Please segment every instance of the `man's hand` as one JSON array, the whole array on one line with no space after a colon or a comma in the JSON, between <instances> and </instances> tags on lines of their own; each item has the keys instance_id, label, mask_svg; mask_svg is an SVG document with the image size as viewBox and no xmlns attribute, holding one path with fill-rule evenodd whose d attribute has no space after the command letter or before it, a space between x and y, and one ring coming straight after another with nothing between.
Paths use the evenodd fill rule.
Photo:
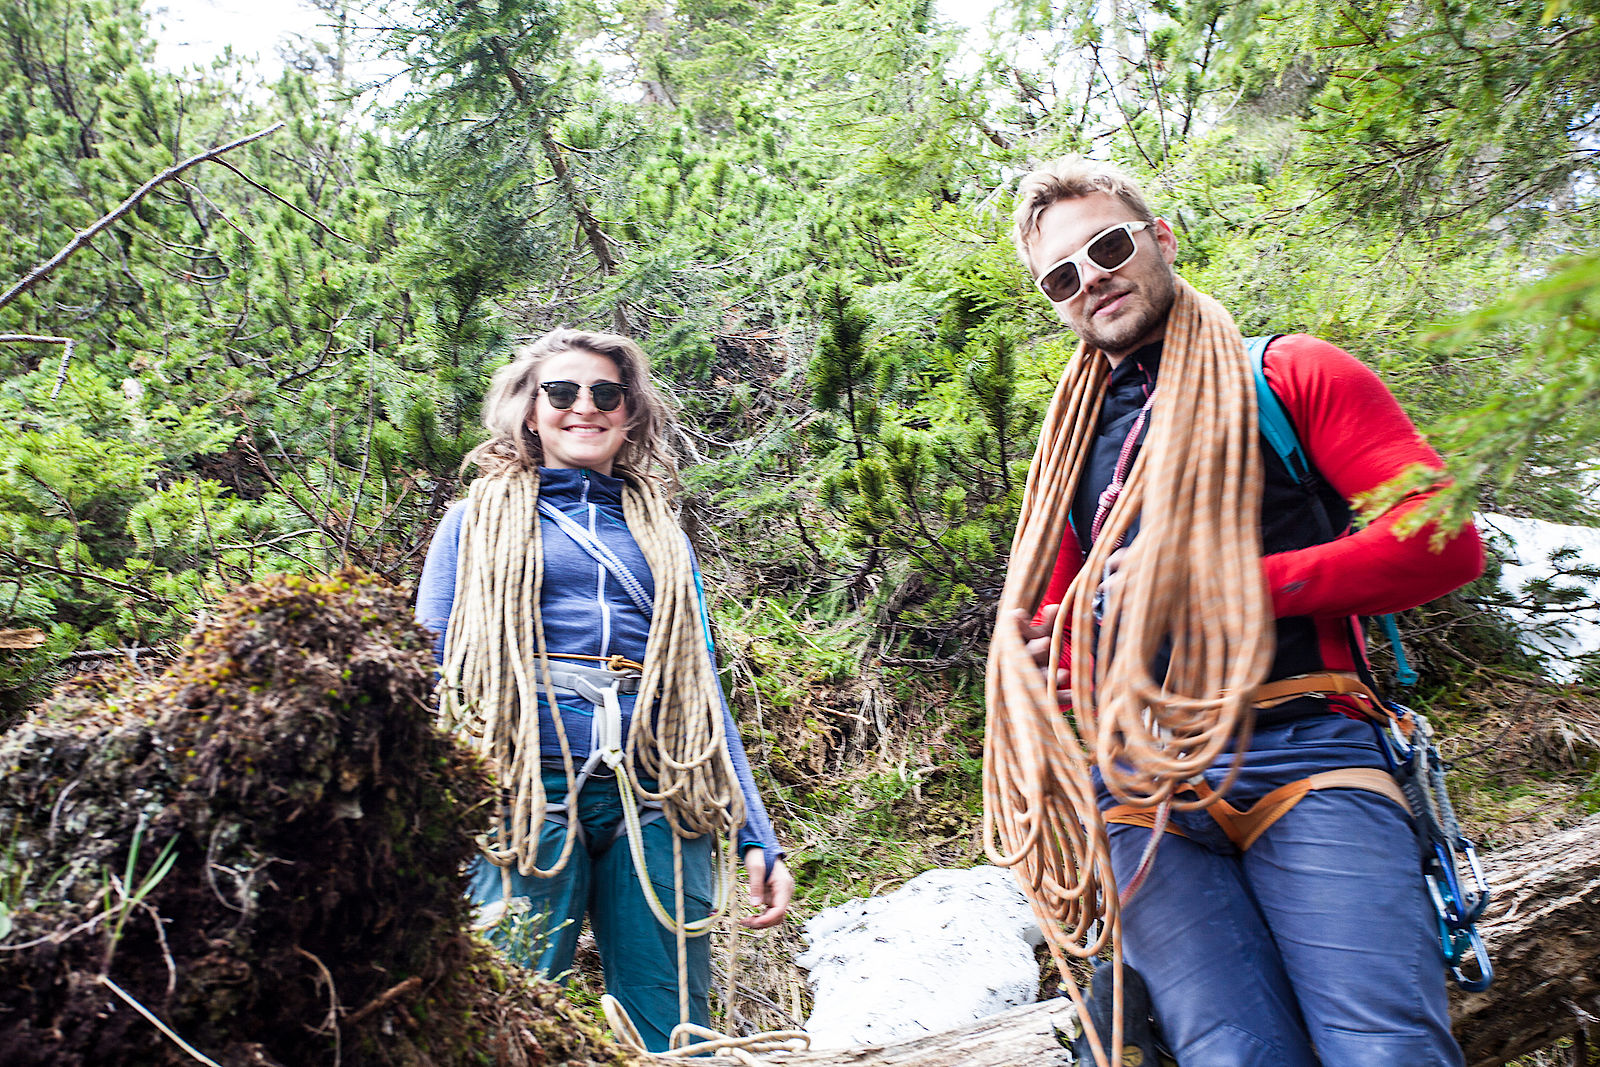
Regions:
<instances>
[{"instance_id":1,"label":"man's hand","mask_svg":"<svg viewBox=\"0 0 1600 1067\"><path fill-rule=\"evenodd\" d=\"M1027 613L1019 609L1013 613L1028 652L1039 669L1049 678L1053 675L1058 704L1071 704L1069 673L1049 662L1052 630L1061 605L1055 604L1044 608L1040 616L1041 624L1035 627Z\"/></svg>"},{"instance_id":2,"label":"man's hand","mask_svg":"<svg viewBox=\"0 0 1600 1067\"><path fill-rule=\"evenodd\" d=\"M1098 589L1094 590L1094 621L1099 622L1106 609L1113 597L1122 591L1122 585L1126 578L1122 571L1123 562L1128 558L1128 549L1117 549L1106 558L1106 568L1101 573L1101 582Z\"/></svg>"},{"instance_id":3,"label":"man's hand","mask_svg":"<svg viewBox=\"0 0 1600 1067\"><path fill-rule=\"evenodd\" d=\"M770 872L766 868L765 850L759 847L752 847L743 853L748 885L748 898L751 906L762 909L756 916L739 919L740 924L750 929L765 929L776 925L784 919L794 892L795 882L783 860L779 859Z\"/></svg>"}]
</instances>

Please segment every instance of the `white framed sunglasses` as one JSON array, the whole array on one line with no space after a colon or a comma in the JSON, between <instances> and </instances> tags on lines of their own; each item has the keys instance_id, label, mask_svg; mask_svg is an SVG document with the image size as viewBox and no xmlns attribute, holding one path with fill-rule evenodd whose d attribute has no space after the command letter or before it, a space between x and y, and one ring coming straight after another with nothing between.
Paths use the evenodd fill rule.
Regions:
<instances>
[{"instance_id":1,"label":"white framed sunglasses","mask_svg":"<svg viewBox=\"0 0 1600 1067\"><path fill-rule=\"evenodd\" d=\"M1151 222L1131 221L1115 225L1098 233L1077 251L1053 263L1036 277L1036 285L1047 298L1058 303L1074 298L1083 288L1081 263L1091 263L1102 271L1113 272L1126 265L1137 252L1134 234L1151 227Z\"/></svg>"}]
</instances>

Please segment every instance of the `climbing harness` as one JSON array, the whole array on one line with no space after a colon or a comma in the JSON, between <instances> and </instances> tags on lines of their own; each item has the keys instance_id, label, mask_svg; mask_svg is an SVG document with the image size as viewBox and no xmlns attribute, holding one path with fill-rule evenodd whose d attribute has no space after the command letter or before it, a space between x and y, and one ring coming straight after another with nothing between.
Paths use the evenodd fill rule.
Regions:
<instances>
[{"instance_id":1,"label":"climbing harness","mask_svg":"<svg viewBox=\"0 0 1600 1067\"><path fill-rule=\"evenodd\" d=\"M478 840L486 859L507 871L514 864L523 876L552 877L564 868L582 831L572 815L582 783L608 770L616 778L633 863L645 898L656 919L674 932L677 942L680 1019L688 1021L687 938L706 935L730 907L736 857L732 836L745 821L744 800L728 753L721 691L710 649L703 594L684 535L657 480L620 468L624 518L655 579L654 599L609 549L539 496L539 471L509 467L474 479L463 507L454 607L445 646L440 705L440 727L456 732L491 764L503 794L491 829ZM643 664L611 662L594 669L547 650L540 605L544 573L541 513L614 575L650 622ZM709 916L692 922L685 920L681 840L705 834L717 841L717 887ZM675 896L671 913L657 895L644 858L642 827L661 818L672 827ZM576 769L557 694L564 689L591 700L596 710L590 756ZM546 803L539 732L541 700L549 712L568 785L566 807ZM560 852L548 869L538 866L540 830L549 814L568 826ZM637 693L627 740L622 737L619 693Z\"/></svg>"},{"instance_id":2,"label":"climbing harness","mask_svg":"<svg viewBox=\"0 0 1600 1067\"><path fill-rule=\"evenodd\" d=\"M549 682L557 695L579 697L593 705L590 754L578 769L566 797L560 802L546 802L544 821L570 828L581 844L588 845L583 824L573 814L584 787L593 778L614 778L616 768L623 758L622 718L619 695L637 693L643 666L620 656L600 657L550 653L551 660L597 660L607 663L606 668L589 667L574 663L551 663ZM661 802L645 800L636 805L641 827L664 817ZM625 819L618 824L611 841L619 840L628 830Z\"/></svg>"},{"instance_id":3,"label":"climbing harness","mask_svg":"<svg viewBox=\"0 0 1600 1067\"><path fill-rule=\"evenodd\" d=\"M1178 789L1248 739L1253 692L1269 670L1273 642L1270 605L1259 573L1262 467L1250 371L1239 332L1222 305L1175 278L1175 299L1167 321L1161 388L1156 391L1148 436L1067 594L1051 637L1050 662L1059 662L1062 643L1093 652L1071 658L1071 716L1058 705L1053 684L1038 670L1010 616L1037 609L1049 584L1106 386L1107 361L1081 346L1051 401L1026 487L988 665L984 841L991 862L1014 868L1081 1016L1084 1010L1065 956L1087 958L1111 946L1115 1005L1111 1034L1098 1034L1087 1020L1097 1064L1107 1067L1122 1045L1121 921L1106 829L1090 770L1096 766L1117 801L1140 807L1204 807L1216 798L1178 798ZM1143 520L1116 592L1104 604L1096 636L1095 599L1107 558L1137 519ZM1167 677L1151 678L1151 666L1170 639Z\"/></svg>"},{"instance_id":4,"label":"climbing harness","mask_svg":"<svg viewBox=\"0 0 1600 1067\"><path fill-rule=\"evenodd\" d=\"M1412 817L1421 854L1424 880L1437 917L1441 947L1449 972L1461 988L1478 993L1489 988L1494 969L1475 924L1488 904L1490 891L1472 842L1461 834L1445 784L1446 765L1439 755L1428 719L1403 704L1382 700L1357 678L1367 716L1378 736L1385 760ZM1313 472L1280 400L1274 395L1265 377L1264 358L1271 335L1248 338L1245 344L1255 377L1262 432L1310 497L1316 501ZM1376 617L1396 657L1395 681L1403 689L1409 689L1419 678L1408 659L1393 614ZM1462 966L1469 952L1476 961L1476 975L1468 974ZM1358 665L1364 661L1353 639L1351 651ZM1269 695L1271 683L1256 690L1258 700ZM1318 508L1326 532L1331 534L1331 524ZM1273 793L1254 808L1260 810ZM1463 884L1463 871L1471 880Z\"/></svg>"}]
</instances>

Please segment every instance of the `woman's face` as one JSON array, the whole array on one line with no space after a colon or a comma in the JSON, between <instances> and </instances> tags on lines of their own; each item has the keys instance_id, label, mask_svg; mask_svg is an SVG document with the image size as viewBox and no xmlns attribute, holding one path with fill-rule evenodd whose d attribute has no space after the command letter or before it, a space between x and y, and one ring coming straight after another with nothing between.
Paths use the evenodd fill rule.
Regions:
<instances>
[{"instance_id":1,"label":"woman's face","mask_svg":"<svg viewBox=\"0 0 1600 1067\"><path fill-rule=\"evenodd\" d=\"M544 466L553 468L586 469L610 476L615 458L626 440L627 403L620 404L612 411L602 411L596 406L589 388L583 388L570 408L564 410L556 408L544 388L538 388L526 424L541 440ZM613 359L585 350L570 350L553 356L541 365L539 373L540 384L563 381L587 387L606 382L622 383L621 373Z\"/></svg>"}]
</instances>

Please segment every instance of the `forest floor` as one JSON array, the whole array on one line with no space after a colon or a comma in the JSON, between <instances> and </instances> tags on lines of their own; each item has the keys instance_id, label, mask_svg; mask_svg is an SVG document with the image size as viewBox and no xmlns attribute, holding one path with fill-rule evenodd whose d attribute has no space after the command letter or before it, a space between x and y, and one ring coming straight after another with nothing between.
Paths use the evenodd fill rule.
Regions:
<instances>
[{"instance_id":1,"label":"forest floor","mask_svg":"<svg viewBox=\"0 0 1600 1067\"><path fill-rule=\"evenodd\" d=\"M41 906L48 895L26 886L28 864L9 866L23 881L1 889L16 921L51 935L112 904L137 916L131 884L161 840L176 840L179 860L248 874L274 855L298 855L296 833L280 834L274 822L338 827L341 855L397 855L390 836L348 836L353 828L376 831L398 784L399 745L440 761L421 733L394 740L363 732L377 706L421 705L427 658L405 624L365 621L405 610L392 594L355 592L331 587L266 587L267 616L236 605L174 675L140 695L126 684L81 679L57 692L47 717L9 735L11 857L21 845L41 850L33 870L57 853L81 884L71 904ZM983 710L970 668L936 673L903 668L870 673L844 669L844 653L816 635L813 657L766 658L760 641L726 631L752 753L799 885L790 921L769 932L719 942L713 952L720 1026L734 1033L802 1026L812 1004L805 972L796 965L805 921L825 907L891 890L928 869L986 863L980 837ZM1570 825L1600 807L1600 690L1578 684L1554 685L1505 669L1476 666L1426 694L1464 829L1488 852ZM142 972L140 994L190 1016L190 1028L223 1041L229 1028L216 1005L162 991L175 953L182 974L227 986L212 948L244 937L287 977L326 957L340 996L376 1004L387 994L381 976L358 973L332 957L365 951L347 932L377 896L334 874L350 866L342 860L306 883L323 885L322 903L293 917L297 936L287 938L263 917L245 916L265 890L170 878L147 897L162 916L205 914L205 936L173 935L171 947L149 936L151 924L130 923L127 934L34 961L31 980L45 989L60 962L82 957L67 972L86 975L115 954L119 972ZM462 905L433 878L426 883L435 916L408 951L413 962L445 944L458 972L490 974L479 951L456 939ZM567 999L598 1026L599 964L586 933ZM481 789L467 770L453 770L425 795L459 820L463 789ZM331 606L340 622L307 632L328 647L305 658L289 649L309 612ZM252 761L282 789L253 790L228 767ZM293 759L262 746L286 723L295 725ZM303 1014L331 992L308 980L291 1007ZM57 840L57 826L84 822L84 855ZM327 704L271 695L287 683L328 694ZM110 775L72 797L46 787L92 775ZM533 990L513 998L520 1011L538 1013L553 1003ZM92 1000L69 976L60 976L56 996ZM460 858L442 841L419 869ZM1057 979L1043 957L1041 998L1055 995ZM416 964L389 951L384 966L397 974ZM357 795L368 816L355 822L343 815ZM128 876L107 888L99 873L127 867ZM70 741L86 732L112 739L99 747ZM364 1034L393 1010L369 1010ZM30 729L49 754L20 740ZM342 745L373 754L352 762ZM41 1020L57 1008L37 997ZM252 1012L269 1011L254 991ZM161 743L162 729L185 744ZM20 957L0 960L27 971ZM308 1030L307 1049L323 1040Z\"/></svg>"}]
</instances>

